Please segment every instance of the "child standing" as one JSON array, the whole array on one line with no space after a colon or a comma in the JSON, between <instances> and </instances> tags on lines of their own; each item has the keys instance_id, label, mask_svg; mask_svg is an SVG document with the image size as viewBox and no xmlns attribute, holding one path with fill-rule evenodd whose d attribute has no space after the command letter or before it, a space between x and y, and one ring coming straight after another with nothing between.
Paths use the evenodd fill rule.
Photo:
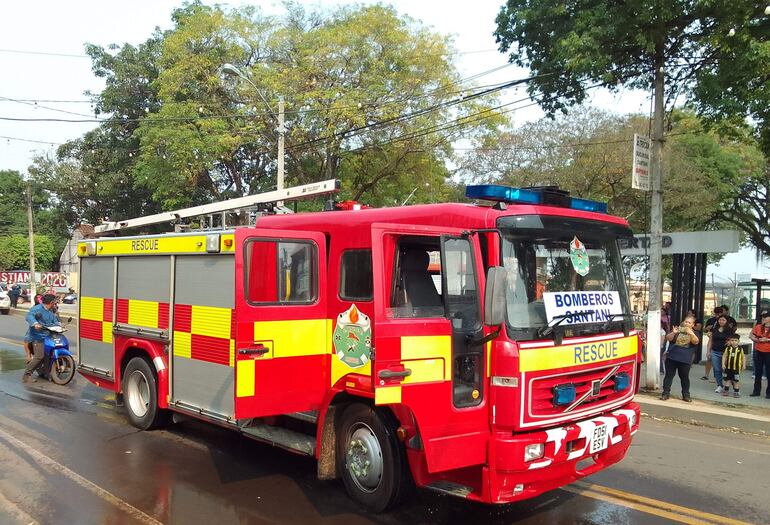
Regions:
<instances>
[{"instance_id":1,"label":"child standing","mask_svg":"<svg viewBox=\"0 0 770 525\"><path fill-rule=\"evenodd\" d=\"M739 377L740 371L745 369L746 364L743 351L739 345L739 334L728 334L726 345L722 357L723 385L722 396L729 396L730 383L734 390L733 397L737 398L740 397L739 388L740 390Z\"/></svg>"}]
</instances>

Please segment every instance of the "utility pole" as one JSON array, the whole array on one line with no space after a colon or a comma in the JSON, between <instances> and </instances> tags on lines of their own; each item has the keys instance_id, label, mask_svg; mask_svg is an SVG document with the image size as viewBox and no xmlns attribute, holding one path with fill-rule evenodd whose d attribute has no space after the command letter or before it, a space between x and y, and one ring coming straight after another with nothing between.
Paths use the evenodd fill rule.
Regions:
<instances>
[{"instance_id":1,"label":"utility pole","mask_svg":"<svg viewBox=\"0 0 770 525\"><path fill-rule=\"evenodd\" d=\"M648 389L657 389L659 385L660 354L659 348L661 322L662 284L662 194L661 188L663 135L664 125L663 119L664 107L664 43L660 42L656 44L654 63L654 115L652 133L651 170L650 168L652 194L651 199L650 252L649 293L647 328L646 385ZM672 320L674 324L680 320Z\"/></svg>"},{"instance_id":2,"label":"utility pole","mask_svg":"<svg viewBox=\"0 0 770 525\"><path fill-rule=\"evenodd\" d=\"M37 292L36 285L35 267L34 246L33 218L32 209L31 184L28 180L26 191L28 227L29 244L30 260L29 264L30 270L30 279L29 283L30 287L29 297L31 302L34 301L34 298Z\"/></svg>"},{"instance_id":3,"label":"utility pole","mask_svg":"<svg viewBox=\"0 0 770 525\"><path fill-rule=\"evenodd\" d=\"M278 147L277 170L277 189L279 192L284 189L284 145L285 133L284 110L284 100L282 96L278 99ZM277 206L283 206L283 201L281 200L277 202Z\"/></svg>"}]
</instances>

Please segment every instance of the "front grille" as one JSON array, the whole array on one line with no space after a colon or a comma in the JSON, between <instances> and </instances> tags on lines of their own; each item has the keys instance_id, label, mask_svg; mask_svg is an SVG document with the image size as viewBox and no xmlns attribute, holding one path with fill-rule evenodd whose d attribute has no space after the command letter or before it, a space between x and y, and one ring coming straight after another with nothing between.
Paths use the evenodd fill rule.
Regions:
<instances>
[{"instance_id":1,"label":"front grille","mask_svg":"<svg viewBox=\"0 0 770 525\"><path fill-rule=\"evenodd\" d=\"M598 395L589 395L578 405L572 408L571 412L579 412L593 408L600 408L628 395L633 388L633 383L629 388L619 392L615 391L614 375L624 372L634 379L634 362L629 362L618 365L617 364L597 369L587 370L582 370L556 376L536 377L531 379L530 396L530 416L539 417L557 416L565 413L570 405L557 406L553 405L553 388L557 385L572 383L576 389L576 401L580 399L592 390L593 382L602 380L617 366L617 371L601 385Z\"/></svg>"}]
</instances>

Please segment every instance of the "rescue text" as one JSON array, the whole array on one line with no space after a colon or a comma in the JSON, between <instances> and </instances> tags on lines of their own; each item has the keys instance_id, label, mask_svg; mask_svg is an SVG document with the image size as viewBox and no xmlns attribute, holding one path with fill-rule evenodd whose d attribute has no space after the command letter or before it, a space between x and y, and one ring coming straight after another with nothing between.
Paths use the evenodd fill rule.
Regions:
<instances>
[{"instance_id":1,"label":"rescue text","mask_svg":"<svg viewBox=\"0 0 770 525\"><path fill-rule=\"evenodd\" d=\"M159 248L159 239L142 239L131 241L131 252L152 251L157 251Z\"/></svg>"},{"instance_id":2,"label":"rescue text","mask_svg":"<svg viewBox=\"0 0 770 525\"><path fill-rule=\"evenodd\" d=\"M611 341L607 342L603 342L574 346L574 364L582 364L611 359L618 357L618 341Z\"/></svg>"}]
</instances>

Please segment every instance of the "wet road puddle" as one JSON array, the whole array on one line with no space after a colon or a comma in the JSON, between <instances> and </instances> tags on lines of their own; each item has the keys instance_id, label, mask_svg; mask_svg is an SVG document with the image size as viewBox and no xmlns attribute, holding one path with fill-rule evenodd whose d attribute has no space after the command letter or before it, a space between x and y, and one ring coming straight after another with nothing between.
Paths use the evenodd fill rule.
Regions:
<instances>
[{"instance_id":1,"label":"wet road puddle","mask_svg":"<svg viewBox=\"0 0 770 525\"><path fill-rule=\"evenodd\" d=\"M25 365L25 358L23 354L18 351L14 351L0 348L0 372L18 370L24 369Z\"/></svg>"}]
</instances>

